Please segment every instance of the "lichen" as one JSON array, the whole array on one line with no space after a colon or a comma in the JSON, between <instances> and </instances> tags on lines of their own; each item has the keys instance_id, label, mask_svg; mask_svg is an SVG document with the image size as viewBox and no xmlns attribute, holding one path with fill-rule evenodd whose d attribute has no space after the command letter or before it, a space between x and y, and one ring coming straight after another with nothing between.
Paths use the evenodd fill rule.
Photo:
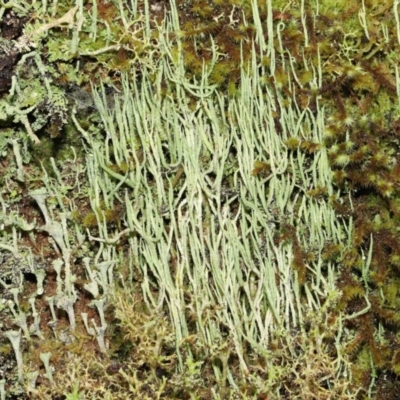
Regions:
<instances>
[{"instance_id":1,"label":"lichen","mask_svg":"<svg viewBox=\"0 0 400 400\"><path fill-rule=\"evenodd\" d=\"M125 398L129 396L147 398L340 399L399 398L399 286L400 244L398 239L399 201L399 84L398 59L400 34L398 2L362 1L311 2L194 0L169 2L100 0L89 3L10 2L2 8L0 55L0 161L2 169L0 200L0 297L1 332L23 332L17 362L7 337L0 339L1 380L7 393L42 398Z\"/></svg>"}]
</instances>

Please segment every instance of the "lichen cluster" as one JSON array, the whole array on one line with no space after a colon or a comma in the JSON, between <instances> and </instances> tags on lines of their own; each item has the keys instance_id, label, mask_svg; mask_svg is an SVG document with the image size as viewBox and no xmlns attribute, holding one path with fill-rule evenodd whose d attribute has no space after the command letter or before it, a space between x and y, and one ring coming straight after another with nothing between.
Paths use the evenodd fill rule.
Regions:
<instances>
[{"instance_id":1,"label":"lichen cluster","mask_svg":"<svg viewBox=\"0 0 400 400\"><path fill-rule=\"evenodd\" d=\"M399 1L287 1L191 0L161 1L13 1L0 5L0 167L0 399L127 399L395 399L400 396L399 315L399 186L400 78L398 68L400 40Z\"/></svg>"}]
</instances>

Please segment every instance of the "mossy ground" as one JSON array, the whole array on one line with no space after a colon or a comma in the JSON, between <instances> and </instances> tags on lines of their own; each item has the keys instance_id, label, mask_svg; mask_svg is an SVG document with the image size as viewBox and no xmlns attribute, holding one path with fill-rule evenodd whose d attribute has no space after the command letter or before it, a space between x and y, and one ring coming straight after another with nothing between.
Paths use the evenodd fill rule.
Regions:
<instances>
[{"instance_id":1,"label":"mossy ground","mask_svg":"<svg viewBox=\"0 0 400 400\"><path fill-rule=\"evenodd\" d=\"M128 392L135 398L306 399L395 399L400 397L399 314L400 265L399 219L400 169L399 147L400 123L399 107L400 85L398 76L399 28L393 3L374 1L313 2L309 5L299 1L285 2L258 2L258 16L247 1L181 1L175 3L181 30L169 34L172 64L182 53L185 78L190 84L201 81L205 67L209 68L208 83L218 95L231 99L239 98L243 71L260 74L265 97L286 98L273 112L272 119L278 133L286 110L291 108L313 114L324 109L325 139L315 142L310 131L301 138L289 135L284 143L294 157L302 153L307 167L321 148L327 149L335 187L340 196L330 196L325 186L308 187L305 195L315 200L328 199L342 224L353 226L349 244L327 242L320 256L323 261L334 265L339 296L326 302L320 314L309 314L303 322L304 331L296 330L271 342L268 357L262 357L247 342L246 362L250 367L246 377L231 342L222 343L211 351L197 337L196 315L189 307L184 312L191 334L177 347L172 323L166 307L156 312L149 309L141 294L142 274L134 269L132 274L121 261L116 270L116 287L107 316L111 327L108 332L109 354L100 354L95 341L87 335L83 324L78 325L73 343L60 344L46 324L50 319L50 310L44 297L39 297L35 307L41 310L44 340L23 340L25 371L40 371L36 389L24 388L15 398L125 398ZM128 73L140 87L144 67L150 71L164 55L160 49L164 31L160 28L171 7L169 2L102 2L84 5L79 11L86 16L97 14L95 22L82 24L76 51L71 50L72 31L66 26L56 27L37 39L37 52L47 71L43 75L32 60L15 69L24 52L12 56L13 64L2 63L4 87L11 88L11 74L18 72L20 92L16 93L21 108L31 107L35 101L24 93L39 92L40 104L29 115L29 121L41 143L29 146L24 123L10 115L2 119L1 162L4 173L1 179L3 204L30 223L44 224L43 217L27 193L42 184L44 174L56 180L57 174L49 161L54 156L63 177L65 202L73 200L75 208L68 223L71 229L89 229L95 238L104 224L110 229L121 230L121 222L126 214L125 203L119 199L93 209L83 168L86 144L70 119L72 110L81 127L95 137L105 138L102 121L90 98L91 88L105 83L112 94L122 91L121 74ZM14 19L15 33L7 33L5 21L1 27L4 40L20 38L22 22L29 32L65 14L75 5L70 2L61 2L60 6L45 10L35 3L25 14L18 8L4 10L3 19ZM57 256L48 234L35 230L20 233L18 247L33 253L36 262L46 267L46 297L56 292L56 275L50 264ZM291 267L300 279L302 305L306 303L305 288L313 276L305 266L316 257L312 250L303 248L292 225L282 222L274 239L277 246L289 242L295 249ZM87 254L94 256L100 245L93 241L75 248L77 285L80 295L74 312L88 312L99 324L98 314L88 306L92 296L83 288L89 282L81 260ZM2 373L8 393L18 390L14 376L16 368L10 343L4 337L0 344L0 357L6 367ZM23 140L22 151L26 180L22 182L15 179L16 166L9 142L11 131ZM178 85L167 78L158 83L155 71L149 73L150 89L166 98L179 98ZM36 292L36 279L26 266L17 266L25 273L20 294L20 309L29 312L28 298ZM2 279L9 286L17 280L16 265L6 251L2 261ZM39 354L52 352L55 385L48 385ZM254 160L251 170L252 177L262 180L271 173L271 165L263 160ZM175 194L184 186L185 175L182 168L175 171L164 171L165 181L172 180ZM232 149L226 172L226 192L240 163ZM1 306L2 330L15 329L14 317L7 306ZM337 360L345 355L350 366L348 378L337 378ZM107 166L116 173L125 174L135 163L117 163L116 154L110 154L115 163ZM60 311L58 330L68 329L68 318ZM65 101L49 96L46 81L54 93L65 92ZM131 238L122 238L115 246L122 254ZM189 93L186 100L194 110L199 99ZM148 187L157 187L157 177L148 174ZM12 232L12 226L5 226L2 237L5 241ZM275 49L275 59L263 46L266 42ZM3 300L13 299L8 290L1 288ZM185 366L183 371L178 368L178 350ZM79 194L72 191L78 181L83 182ZM210 308L207 318L214 318L218 311ZM257 68L252 71L247 65L255 60ZM129 14L136 22L132 25L125 20ZM172 251L171 268L178 262ZM134 157L141 163L141 148ZM268 391L259 390L263 381ZM186 293L189 305L192 294ZM118 280L130 283L124 287ZM265 35L260 39L260 26Z\"/></svg>"}]
</instances>

